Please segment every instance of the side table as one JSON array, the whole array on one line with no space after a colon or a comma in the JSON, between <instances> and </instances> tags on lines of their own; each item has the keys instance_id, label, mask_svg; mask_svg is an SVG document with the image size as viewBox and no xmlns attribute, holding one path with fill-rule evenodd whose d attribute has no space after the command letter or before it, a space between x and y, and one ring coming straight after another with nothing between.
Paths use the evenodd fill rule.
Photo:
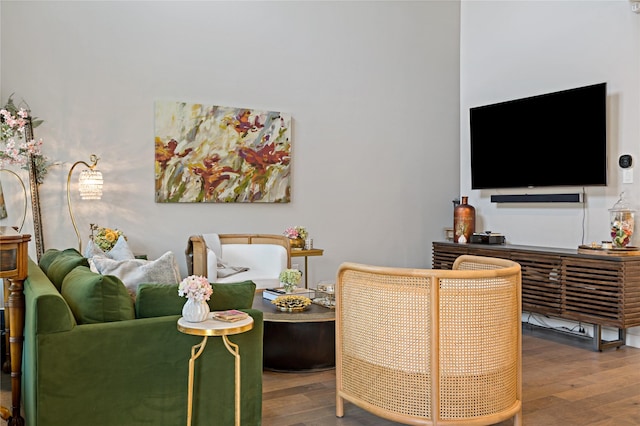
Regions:
<instances>
[{"instance_id":1,"label":"side table","mask_svg":"<svg viewBox=\"0 0 640 426\"><path fill-rule=\"evenodd\" d=\"M305 271L304 275L305 279L305 288L308 288L308 257L313 256L322 256L324 250L315 248L313 249L291 249L290 257L304 257Z\"/></svg>"},{"instance_id":2,"label":"side table","mask_svg":"<svg viewBox=\"0 0 640 426\"><path fill-rule=\"evenodd\" d=\"M229 341L227 336L242 333L251 330L254 322L251 316L242 320L231 322L225 322L214 318L210 312L209 318L202 322L195 323L186 321L182 316L178 321L177 327L180 332L191 335L204 336L202 341L192 347L189 363L188 392L187 426L191 426L192 416L193 395L194 367L195 360L202 354L209 336L221 336L226 349L235 357L235 425L240 426L240 377L240 357L238 345Z\"/></svg>"},{"instance_id":3,"label":"side table","mask_svg":"<svg viewBox=\"0 0 640 426\"><path fill-rule=\"evenodd\" d=\"M21 384L25 313L25 302L23 284L28 274L28 243L32 236L28 234L20 234L11 227L1 226L0 231L0 276L3 280L4 293L6 300L5 321L8 326L9 334L8 339L9 355L7 361L11 374L11 388L12 402L11 413L4 407L0 407L0 417L7 422L7 426L23 426L25 422L21 415Z\"/></svg>"}]
</instances>

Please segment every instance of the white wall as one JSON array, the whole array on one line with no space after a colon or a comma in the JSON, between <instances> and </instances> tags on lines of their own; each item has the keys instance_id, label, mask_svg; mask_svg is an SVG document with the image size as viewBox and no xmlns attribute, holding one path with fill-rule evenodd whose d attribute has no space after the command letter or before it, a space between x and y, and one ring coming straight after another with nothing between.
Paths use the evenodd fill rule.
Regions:
<instances>
[{"instance_id":1,"label":"white wall","mask_svg":"<svg viewBox=\"0 0 640 426\"><path fill-rule=\"evenodd\" d=\"M74 193L74 211L85 242L91 222L124 230L134 250L154 258L171 249L176 254L185 275L184 249L189 235L207 232L281 233L288 225L307 225L316 247L325 248L325 257L310 259L310 283L333 278L340 263L350 261L396 266L429 267L431 263L430 241L443 238L442 228L451 224L452 199L459 195L459 2L115 2L3 1L1 19L1 101L15 91L16 100L26 99L35 115L47 121L35 133L44 139L46 155L65 164L53 168L40 190L46 248L64 248L77 245L66 205L65 185L70 165L97 153L105 180L104 198L97 202L81 202ZM158 204L154 202L154 101L162 99L284 111L293 114L292 202L288 204Z\"/></svg>"},{"instance_id":2,"label":"white wall","mask_svg":"<svg viewBox=\"0 0 640 426\"><path fill-rule=\"evenodd\" d=\"M623 190L635 209L640 207L640 90L640 15L632 12L628 0L579 2L571 1L463 1L461 8L461 148L460 157L461 171L460 192L469 196L469 202L476 207L479 228L504 233L509 243L554 247L577 248L580 244L609 239L609 210ZM469 108L476 106L571 88L601 82L608 82L608 186L586 189L586 204L491 204L491 194L580 192L582 188L482 191L470 191L469 126ZM622 184L622 171L617 163L620 154L632 154L634 161L635 179L633 184ZM628 342L640 347L640 329L631 329Z\"/></svg>"}]
</instances>

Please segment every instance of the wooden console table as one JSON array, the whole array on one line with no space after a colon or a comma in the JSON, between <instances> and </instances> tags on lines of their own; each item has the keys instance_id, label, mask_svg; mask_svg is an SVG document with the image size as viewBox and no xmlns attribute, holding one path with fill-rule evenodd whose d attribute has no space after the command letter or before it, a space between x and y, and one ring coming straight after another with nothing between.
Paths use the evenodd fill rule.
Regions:
<instances>
[{"instance_id":1,"label":"wooden console table","mask_svg":"<svg viewBox=\"0 0 640 426\"><path fill-rule=\"evenodd\" d=\"M9 357L7 361L10 365L12 397L12 403L11 412L4 407L0 407L0 416L3 420L7 420L9 426L23 426L25 423L20 411L22 354L24 338L25 306L25 300L23 290L23 283L28 274L28 243L32 237L28 234L20 234L11 227L0 226L0 276L3 280L4 292L8 314L5 319L8 324L9 334Z\"/></svg>"},{"instance_id":2,"label":"wooden console table","mask_svg":"<svg viewBox=\"0 0 640 426\"><path fill-rule=\"evenodd\" d=\"M600 251L585 252L583 250L514 245L460 244L449 242L433 242L433 269L451 269L453 262L459 255L466 254L510 259L519 263L522 268L522 310L570 320L594 324L594 349L600 351L606 348L624 346L627 328L640 326L640 256ZM601 326L618 328L618 340L603 341L601 337Z\"/></svg>"}]
</instances>

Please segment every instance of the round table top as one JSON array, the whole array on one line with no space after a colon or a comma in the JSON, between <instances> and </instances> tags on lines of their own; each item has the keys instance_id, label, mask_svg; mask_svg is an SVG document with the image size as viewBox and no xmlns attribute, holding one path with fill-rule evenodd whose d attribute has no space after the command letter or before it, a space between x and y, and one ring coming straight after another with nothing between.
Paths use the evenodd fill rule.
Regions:
<instances>
[{"instance_id":1,"label":"round table top","mask_svg":"<svg viewBox=\"0 0 640 426\"><path fill-rule=\"evenodd\" d=\"M265 322L312 322L335 321L335 310L324 307L313 303L305 310L301 312L283 312L278 310L270 301L263 298L261 292L256 292L254 299L252 308L263 312L263 317Z\"/></svg>"},{"instance_id":2,"label":"round table top","mask_svg":"<svg viewBox=\"0 0 640 426\"><path fill-rule=\"evenodd\" d=\"M205 336L218 336L238 334L251 330L254 322L252 317L250 316L244 319L233 322L227 322L213 318L213 311L209 316L207 320L200 322L188 322L182 317L178 320L177 325L178 330L186 334Z\"/></svg>"}]
</instances>

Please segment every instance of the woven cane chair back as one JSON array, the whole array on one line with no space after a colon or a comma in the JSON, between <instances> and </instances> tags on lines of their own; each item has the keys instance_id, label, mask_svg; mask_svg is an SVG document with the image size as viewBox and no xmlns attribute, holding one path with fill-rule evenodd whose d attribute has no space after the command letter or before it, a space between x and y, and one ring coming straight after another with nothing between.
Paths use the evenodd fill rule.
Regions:
<instances>
[{"instance_id":1,"label":"woven cane chair back","mask_svg":"<svg viewBox=\"0 0 640 426\"><path fill-rule=\"evenodd\" d=\"M344 399L381 417L407 424L440 425L493 424L515 416L515 425L521 423L521 284L520 265L507 260L473 256L462 256L454 263L454 270L427 270L379 267L349 263L340 266L336 288L336 353L337 415L342 418Z\"/></svg>"}]
</instances>

